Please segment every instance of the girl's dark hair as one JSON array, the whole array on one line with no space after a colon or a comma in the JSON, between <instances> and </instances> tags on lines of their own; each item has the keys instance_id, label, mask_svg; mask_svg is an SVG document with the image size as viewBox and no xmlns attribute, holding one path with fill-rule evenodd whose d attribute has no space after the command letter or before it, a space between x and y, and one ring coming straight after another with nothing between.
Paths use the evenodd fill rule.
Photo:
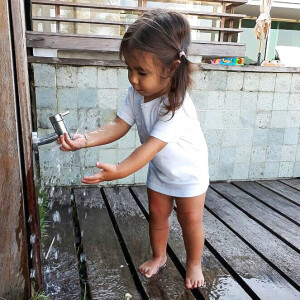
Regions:
<instances>
[{"instance_id":1,"label":"girl's dark hair","mask_svg":"<svg viewBox=\"0 0 300 300\"><path fill-rule=\"evenodd\" d=\"M177 68L174 73L171 80L171 87L168 94L169 104L164 103L167 113L171 111L173 117L176 109L180 108L183 102L186 91L192 82L191 77L192 67L192 63L187 60L186 55L178 56L182 50L186 53L191 40L190 33L190 25L186 18L178 12L155 9L144 13L137 21L130 25L123 38L120 47L120 59L123 60L124 52L129 52L136 49L148 52L155 53L165 67L169 66L176 60L180 59L181 63Z\"/></svg>"}]
</instances>

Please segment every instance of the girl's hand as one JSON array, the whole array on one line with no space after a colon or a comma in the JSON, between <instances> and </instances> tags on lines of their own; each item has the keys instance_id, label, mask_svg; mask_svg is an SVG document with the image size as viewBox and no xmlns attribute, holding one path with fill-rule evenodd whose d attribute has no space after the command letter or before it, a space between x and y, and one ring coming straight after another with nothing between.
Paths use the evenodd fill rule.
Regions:
<instances>
[{"instance_id":1,"label":"girl's hand","mask_svg":"<svg viewBox=\"0 0 300 300\"><path fill-rule=\"evenodd\" d=\"M92 176L87 176L83 178L81 182L87 184L95 184L104 181L109 181L114 180L120 178L120 176L118 176L117 167L117 166L109 164L97 162L96 165L98 168L102 169L102 171Z\"/></svg>"},{"instance_id":2,"label":"girl's hand","mask_svg":"<svg viewBox=\"0 0 300 300\"><path fill-rule=\"evenodd\" d=\"M73 151L78 150L82 148L85 148L86 144L86 139L84 135L80 134L76 134L73 136L73 140L72 141L67 133L64 133L64 135L62 135L57 139L57 143L60 144L61 144L60 150L65 151Z\"/></svg>"}]
</instances>

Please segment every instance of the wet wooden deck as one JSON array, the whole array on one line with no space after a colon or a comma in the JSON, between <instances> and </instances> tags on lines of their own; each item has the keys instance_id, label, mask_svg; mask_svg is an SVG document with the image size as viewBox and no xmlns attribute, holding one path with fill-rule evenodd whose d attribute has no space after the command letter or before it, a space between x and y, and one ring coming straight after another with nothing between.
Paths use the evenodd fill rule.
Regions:
<instances>
[{"instance_id":1,"label":"wet wooden deck","mask_svg":"<svg viewBox=\"0 0 300 300\"><path fill-rule=\"evenodd\" d=\"M204 287L198 290L187 290L184 286L185 264L185 252L180 227L174 210L170 218L171 229L169 238L167 267L156 276L148 280L141 276L137 270L139 265L151 256L148 234L148 210L145 186L114 187L108 188L60 188L55 190L49 217L48 237L43 248L44 258L48 250L51 242L55 239L43 266L45 291L54 299L128 299L128 293L135 299L262 299L283 300L300 299L300 179L246 182L226 182L212 183L207 194L204 215L206 238L203 256L203 269L206 282Z\"/></svg>"}]
</instances>

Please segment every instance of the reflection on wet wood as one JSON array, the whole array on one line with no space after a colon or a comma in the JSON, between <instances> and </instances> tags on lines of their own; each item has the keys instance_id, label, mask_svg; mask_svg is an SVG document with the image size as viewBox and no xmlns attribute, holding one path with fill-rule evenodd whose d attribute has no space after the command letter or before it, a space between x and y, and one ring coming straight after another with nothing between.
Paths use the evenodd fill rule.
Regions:
<instances>
[{"instance_id":1,"label":"reflection on wet wood","mask_svg":"<svg viewBox=\"0 0 300 300\"><path fill-rule=\"evenodd\" d=\"M81 232L84 254L81 259L86 259L89 283L92 295L92 299L124 299L125 293L130 293L134 299L138 299L139 295L132 278L120 245L109 216L99 188L81 188L74 190L75 199L76 203Z\"/></svg>"},{"instance_id":2,"label":"reflection on wet wood","mask_svg":"<svg viewBox=\"0 0 300 300\"><path fill-rule=\"evenodd\" d=\"M245 212L250 217L261 223L262 226L264 226L271 231L276 234L283 240L292 246L293 249L300 252L300 243L299 226L290 221L285 218L280 214L271 209L247 194L242 192L241 190L229 183L216 183L211 185L211 187L227 199L232 203Z\"/></svg>"},{"instance_id":3,"label":"reflection on wet wood","mask_svg":"<svg viewBox=\"0 0 300 300\"><path fill-rule=\"evenodd\" d=\"M55 300L63 300L80 299L81 292L80 287L75 246L75 238L73 232L73 225L70 189L57 189L52 198L50 195L49 202L50 205L47 222L47 238L42 248L42 253L43 259L42 263L43 283L45 293ZM51 243L55 237L54 243L50 249ZM46 258L47 252L49 257Z\"/></svg>"},{"instance_id":4,"label":"reflection on wet wood","mask_svg":"<svg viewBox=\"0 0 300 300\"><path fill-rule=\"evenodd\" d=\"M222 265L206 247L204 247L202 264L203 268L203 272L205 279L205 285L203 288L199 289L205 298L206 299L216 299L220 298L225 299L251 299L240 286L231 276L229 273ZM186 260L186 255L181 228L177 219L175 211L170 215L170 231L168 244L183 265L185 266ZM137 186L131 188L147 212L149 212L148 207L148 202L146 188L145 186Z\"/></svg>"},{"instance_id":5,"label":"reflection on wet wood","mask_svg":"<svg viewBox=\"0 0 300 300\"><path fill-rule=\"evenodd\" d=\"M271 263L284 275L289 278L293 285L300 289L300 275L298 271L300 268L300 255L266 229L260 225L214 191L209 189L206 200L206 207L215 214L242 238L246 241Z\"/></svg>"},{"instance_id":6,"label":"reflection on wet wood","mask_svg":"<svg viewBox=\"0 0 300 300\"><path fill-rule=\"evenodd\" d=\"M146 218L140 210L128 189L124 187L117 188L105 188L104 191L113 212L115 216L116 220L132 259L134 265L137 271L140 264L151 258L151 252L148 234L148 224ZM150 299L194 299L194 298L190 291L185 288L183 278L177 270L170 258L168 256L167 263L167 267L151 279L145 279L141 274L139 277L147 294Z\"/></svg>"}]
</instances>

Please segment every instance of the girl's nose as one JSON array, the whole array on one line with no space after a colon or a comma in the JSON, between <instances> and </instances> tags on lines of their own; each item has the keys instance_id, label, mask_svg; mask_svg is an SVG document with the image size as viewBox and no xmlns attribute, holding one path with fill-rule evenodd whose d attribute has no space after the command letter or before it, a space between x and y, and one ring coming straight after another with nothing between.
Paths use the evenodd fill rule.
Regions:
<instances>
[{"instance_id":1,"label":"girl's nose","mask_svg":"<svg viewBox=\"0 0 300 300\"><path fill-rule=\"evenodd\" d=\"M131 75L130 77L129 75L129 80L132 85L138 85L138 77L135 75Z\"/></svg>"}]
</instances>

